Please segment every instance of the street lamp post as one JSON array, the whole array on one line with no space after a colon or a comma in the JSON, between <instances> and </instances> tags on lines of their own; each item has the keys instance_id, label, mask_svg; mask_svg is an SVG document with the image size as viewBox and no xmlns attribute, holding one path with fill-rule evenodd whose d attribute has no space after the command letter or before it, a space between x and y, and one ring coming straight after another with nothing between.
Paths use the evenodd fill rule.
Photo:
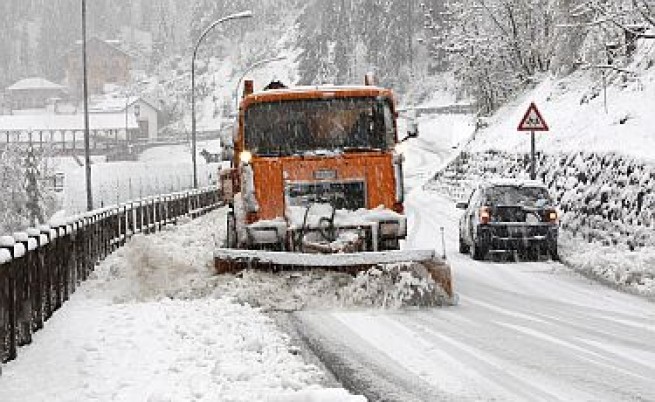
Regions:
<instances>
[{"instance_id":1,"label":"street lamp post","mask_svg":"<svg viewBox=\"0 0 655 402\"><path fill-rule=\"evenodd\" d=\"M263 65L277 61L285 60L287 56L279 56L277 57L264 59L256 62L252 64L248 67L246 69L242 74L238 81L233 94L234 102L234 108L235 114L238 110L238 92L242 82L246 75L254 69Z\"/></svg>"},{"instance_id":2,"label":"street lamp post","mask_svg":"<svg viewBox=\"0 0 655 402\"><path fill-rule=\"evenodd\" d=\"M88 82L86 40L86 0L82 0L82 42L83 64L83 86L84 108L84 124L85 166L86 189L87 207L87 211L91 211L93 208L93 203L91 181L90 141L89 117L88 108Z\"/></svg>"},{"instance_id":3,"label":"street lamp post","mask_svg":"<svg viewBox=\"0 0 655 402\"><path fill-rule=\"evenodd\" d=\"M202 41L211 30L218 25L229 20L247 18L252 17L252 12L248 10L240 13L233 14L215 21L204 30L197 41L194 48L191 66L191 91L192 113L192 148L193 180L193 187L198 188L197 173L196 142L196 128L195 105L195 61L198 49Z\"/></svg>"}]
</instances>

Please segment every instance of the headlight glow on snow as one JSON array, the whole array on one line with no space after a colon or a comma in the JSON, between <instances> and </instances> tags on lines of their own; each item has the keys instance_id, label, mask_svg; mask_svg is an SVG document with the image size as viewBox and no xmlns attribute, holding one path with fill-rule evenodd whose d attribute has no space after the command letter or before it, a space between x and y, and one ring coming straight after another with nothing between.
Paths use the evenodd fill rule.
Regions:
<instances>
[{"instance_id":1,"label":"headlight glow on snow","mask_svg":"<svg viewBox=\"0 0 655 402\"><path fill-rule=\"evenodd\" d=\"M252 158L252 153L249 151L245 150L240 153L240 160L241 162L246 164L250 163L250 162Z\"/></svg>"}]
</instances>

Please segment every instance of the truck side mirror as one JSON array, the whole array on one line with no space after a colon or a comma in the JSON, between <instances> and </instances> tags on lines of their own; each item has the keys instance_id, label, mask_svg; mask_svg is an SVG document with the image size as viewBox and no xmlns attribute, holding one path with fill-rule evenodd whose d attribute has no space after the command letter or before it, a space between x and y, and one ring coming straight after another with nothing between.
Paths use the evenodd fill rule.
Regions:
<instances>
[{"instance_id":1,"label":"truck side mirror","mask_svg":"<svg viewBox=\"0 0 655 402\"><path fill-rule=\"evenodd\" d=\"M221 151L221 157L222 161L231 161L234 157L234 149L231 147L223 147Z\"/></svg>"},{"instance_id":2,"label":"truck side mirror","mask_svg":"<svg viewBox=\"0 0 655 402\"><path fill-rule=\"evenodd\" d=\"M413 138L417 138L419 132L418 128L418 124L416 114L416 110L411 108L408 112L407 121L407 135L402 141Z\"/></svg>"},{"instance_id":3,"label":"truck side mirror","mask_svg":"<svg viewBox=\"0 0 655 402\"><path fill-rule=\"evenodd\" d=\"M408 129L406 137L405 137L399 142L403 142L409 139L417 138L418 136L418 127L416 123L411 121L408 125Z\"/></svg>"},{"instance_id":4,"label":"truck side mirror","mask_svg":"<svg viewBox=\"0 0 655 402\"><path fill-rule=\"evenodd\" d=\"M407 136L407 138L417 138L419 133L418 130L418 124L415 122L410 122L408 129Z\"/></svg>"}]
</instances>

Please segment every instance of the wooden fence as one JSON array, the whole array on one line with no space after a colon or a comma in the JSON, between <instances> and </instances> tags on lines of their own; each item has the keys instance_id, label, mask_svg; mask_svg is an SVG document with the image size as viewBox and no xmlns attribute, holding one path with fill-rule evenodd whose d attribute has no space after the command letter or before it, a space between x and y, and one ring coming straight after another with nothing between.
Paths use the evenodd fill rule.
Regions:
<instances>
[{"instance_id":1,"label":"wooden fence","mask_svg":"<svg viewBox=\"0 0 655 402\"><path fill-rule=\"evenodd\" d=\"M31 343L33 333L43 327L45 323L63 304L100 261L137 233L153 233L168 225L176 224L179 217L195 218L218 207L220 203L216 187L152 197L114 207L97 210L64 221L56 222L9 236L0 236L0 363L16 359L18 347Z\"/></svg>"}]
</instances>

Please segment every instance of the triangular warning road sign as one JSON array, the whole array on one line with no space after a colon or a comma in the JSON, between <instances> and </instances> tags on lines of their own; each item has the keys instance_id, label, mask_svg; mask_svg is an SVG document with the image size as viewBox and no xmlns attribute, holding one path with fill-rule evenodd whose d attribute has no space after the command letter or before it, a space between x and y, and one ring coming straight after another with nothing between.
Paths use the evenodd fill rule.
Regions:
<instances>
[{"instance_id":1,"label":"triangular warning road sign","mask_svg":"<svg viewBox=\"0 0 655 402\"><path fill-rule=\"evenodd\" d=\"M521 121L517 129L519 131L549 131L549 127L534 103L531 103L529 107Z\"/></svg>"}]
</instances>

